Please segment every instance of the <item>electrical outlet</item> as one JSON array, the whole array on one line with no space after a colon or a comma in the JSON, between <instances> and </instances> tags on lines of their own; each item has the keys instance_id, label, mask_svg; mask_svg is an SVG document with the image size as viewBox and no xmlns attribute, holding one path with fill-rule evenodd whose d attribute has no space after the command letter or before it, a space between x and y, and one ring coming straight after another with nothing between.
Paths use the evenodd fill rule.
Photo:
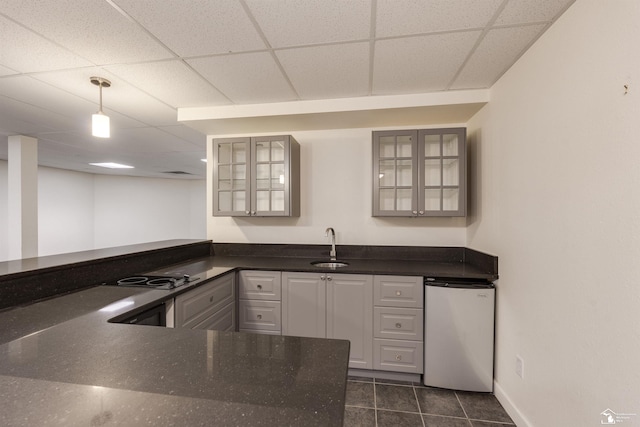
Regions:
<instances>
[{"instance_id":1,"label":"electrical outlet","mask_svg":"<svg viewBox=\"0 0 640 427\"><path fill-rule=\"evenodd\" d=\"M516 355L516 359L515 370L516 374L521 378L524 379L524 362L522 358L518 355Z\"/></svg>"}]
</instances>

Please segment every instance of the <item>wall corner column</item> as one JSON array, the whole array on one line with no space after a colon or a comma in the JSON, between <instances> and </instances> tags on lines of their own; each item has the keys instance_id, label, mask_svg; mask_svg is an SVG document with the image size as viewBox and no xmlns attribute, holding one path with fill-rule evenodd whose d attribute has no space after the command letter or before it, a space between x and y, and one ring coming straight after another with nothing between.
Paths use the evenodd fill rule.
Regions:
<instances>
[{"instance_id":1,"label":"wall corner column","mask_svg":"<svg viewBox=\"0 0 640 427\"><path fill-rule=\"evenodd\" d=\"M38 257L38 172L37 139L20 135L15 135L8 138L8 217L9 259L20 259Z\"/></svg>"}]
</instances>

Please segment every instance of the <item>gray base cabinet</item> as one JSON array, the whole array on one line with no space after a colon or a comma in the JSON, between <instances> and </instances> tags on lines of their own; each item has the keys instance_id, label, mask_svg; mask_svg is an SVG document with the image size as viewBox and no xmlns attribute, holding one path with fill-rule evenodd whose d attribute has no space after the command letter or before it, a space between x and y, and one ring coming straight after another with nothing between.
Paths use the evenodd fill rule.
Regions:
<instances>
[{"instance_id":1,"label":"gray base cabinet","mask_svg":"<svg viewBox=\"0 0 640 427\"><path fill-rule=\"evenodd\" d=\"M176 297L174 302L175 316L175 327L180 328L232 331L236 330L235 302L236 296L234 274L228 274Z\"/></svg>"},{"instance_id":2,"label":"gray base cabinet","mask_svg":"<svg viewBox=\"0 0 640 427\"><path fill-rule=\"evenodd\" d=\"M329 274L327 278L327 338L345 339L351 341L349 368L373 369L372 327L373 305L373 276L345 274Z\"/></svg>"},{"instance_id":3,"label":"gray base cabinet","mask_svg":"<svg viewBox=\"0 0 640 427\"><path fill-rule=\"evenodd\" d=\"M367 370L380 370L407 373L423 373L423 301L424 289L422 277L296 272L241 271L239 293L240 297L239 316L240 331L308 337L344 339L351 342L349 368Z\"/></svg>"},{"instance_id":4,"label":"gray base cabinet","mask_svg":"<svg viewBox=\"0 0 640 427\"><path fill-rule=\"evenodd\" d=\"M281 272L244 270L239 273L239 331L280 335L282 330L281 311L281 296L282 292L281 279Z\"/></svg>"},{"instance_id":5,"label":"gray base cabinet","mask_svg":"<svg viewBox=\"0 0 640 427\"><path fill-rule=\"evenodd\" d=\"M396 276L374 276L374 369L389 371L409 373L423 373L424 286L422 277Z\"/></svg>"},{"instance_id":6,"label":"gray base cabinet","mask_svg":"<svg viewBox=\"0 0 640 427\"><path fill-rule=\"evenodd\" d=\"M373 365L373 337L372 333L373 297L373 276L349 274L302 273L284 272L282 277L283 281L283 335L344 339L351 342L349 368L371 369Z\"/></svg>"},{"instance_id":7,"label":"gray base cabinet","mask_svg":"<svg viewBox=\"0 0 640 427\"><path fill-rule=\"evenodd\" d=\"M300 273L282 272L282 334L290 336L315 337L326 338L326 275L314 273Z\"/></svg>"}]
</instances>

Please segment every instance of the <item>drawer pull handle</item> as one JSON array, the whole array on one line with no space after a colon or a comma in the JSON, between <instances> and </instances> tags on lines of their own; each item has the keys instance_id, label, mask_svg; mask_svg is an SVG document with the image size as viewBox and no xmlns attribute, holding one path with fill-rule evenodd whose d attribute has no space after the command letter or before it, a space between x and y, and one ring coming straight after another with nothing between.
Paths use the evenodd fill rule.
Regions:
<instances>
[{"instance_id":1,"label":"drawer pull handle","mask_svg":"<svg viewBox=\"0 0 640 427\"><path fill-rule=\"evenodd\" d=\"M262 290L262 285L258 284L257 286L258 290Z\"/></svg>"},{"instance_id":2,"label":"drawer pull handle","mask_svg":"<svg viewBox=\"0 0 640 427\"><path fill-rule=\"evenodd\" d=\"M327 281L332 281L332 277L331 276L327 276Z\"/></svg>"},{"instance_id":3,"label":"drawer pull handle","mask_svg":"<svg viewBox=\"0 0 640 427\"><path fill-rule=\"evenodd\" d=\"M260 314L258 314L257 317L259 320L262 319L262 315Z\"/></svg>"},{"instance_id":4,"label":"drawer pull handle","mask_svg":"<svg viewBox=\"0 0 640 427\"><path fill-rule=\"evenodd\" d=\"M402 356L400 355L396 355L395 358L397 361L401 361L402 360Z\"/></svg>"},{"instance_id":5,"label":"drawer pull handle","mask_svg":"<svg viewBox=\"0 0 640 427\"><path fill-rule=\"evenodd\" d=\"M402 324L401 323L397 323L395 324L396 328L402 328Z\"/></svg>"},{"instance_id":6,"label":"drawer pull handle","mask_svg":"<svg viewBox=\"0 0 640 427\"><path fill-rule=\"evenodd\" d=\"M402 292L398 290L397 292L396 290L396 296L401 296Z\"/></svg>"}]
</instances>

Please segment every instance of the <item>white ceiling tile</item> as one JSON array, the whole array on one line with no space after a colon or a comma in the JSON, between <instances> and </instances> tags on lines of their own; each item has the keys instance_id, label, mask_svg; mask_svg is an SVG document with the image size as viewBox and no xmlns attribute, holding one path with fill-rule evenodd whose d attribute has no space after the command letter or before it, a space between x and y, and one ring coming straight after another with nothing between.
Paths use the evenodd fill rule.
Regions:
<instances>
[{"instance_id":1,"label":"white ceiling tile","mask_svg":"<svg viewBox=\"0 0 640 427\"><path fill-rule=\"evenodd\" d=\"M294 100L296 96L291 89L270 54L266 52L228 55L187 60L188 63L223 93L235 103L257 103L276 102Z\"/></svg>"},{"instance_id":2,"label":"white ceiling tile","mask_svg":"<svg viewBox=\"0 0 640 427\"><path fill-rule=\"evenodd\" d=\"M162 152L168 152L191 151L201 149L201 148L187 141L155 128L147 127L148 128L126 129L122 129L115 138L110 139L110 144L115 150L127 153Z\"/></svg>"},{"instance_id":3,"label":"white ceiling tile","mask_svg":"<svg viewBox=\"0 0 640 427\"><path fill-rule=\"evenodd\" d=\"M196 146L204 150L206 142L206 135L199 132L192 128L182 124L171 126L163 126L158 128L173 135L186 141L190 142Z\"/></svg>"},{"instance_id":4,"label":"white ceiling tile","mask_svg":"<svg viewBox=\"0 0 640 427\"><path fill-rule=\"evenodd\" d=\"M163 174L168 178L190 178L186 175L174 174L168 174L165 172L176 171L186 172L191 174L191 179L196 178L204 179L206 176L206 164L199 159L206 157L206 153L203 149L199 151L187 152L158 153L146 158L138 164L143 164L146 170L159 174Z\"/></svg>"},{"instance_id":5,"label":"white ceiling tile","mask_svg":"<svg viewBox=\"0 0 640 427\"><path fill-rule=\"evenodd\" d=\"M2 13L38 33L45 35L50 40L96 64L122 63L124 62L154 60L172 57L171 53L133 22L104 0L66 0L44 1L2 0Z\"/></svg>"},{"instance_id":6,"label":"white ceiling tile","mask_svg":"<svg viewBox=\"0 0 640 427\"><path fill-rule=\"evenodd\" d=\"M179 60L116 66L109 66L105 68L129 83L161 100L175 108L184 107L196 107L229 104L229 100L225 97L200 76Z\"/></svg>"},{"instance_id":7,"label":"white ceiling tile","mask_svg":"<svg viewBox=\"0 0 640 427\"><path fill-rule=\"evenodd\" d=\"M129 0L116 0L118 5L151 32L168 47L181 56L193 56L266 49L265 44L238 0L204 0L181 2L177 8L175 0L157 0L149 1Z\"/></svg>"},{"instance_id":8,"label":"white ceiling tile","mask_svg":"<svg viewBox=\"0 0 640 427\"><path fill-rule=\"evenodd\" d=\"M10 134L17 134L32 135L41 132L55 130L57 127L68 128L72 126L72 122L66 117L35 106L18 101L0 95L0 128L4 131Z\"/></svg>"},{"instance_id":9,"label":"white ceiling tile","mask_svg":"<svg viewBox=\"0 0 640 427\"><path fill-rule=\"evenodd\" d=\"M376 37L396 36L478 28L486 26L497 11L503 0L484 0L480 1L458 0L378 0L376 22Z\"/></svg>"},{"instance_id":10,"label":"white ceiling tile","mask_svg":"<svg viewBox=\"0 0 640 427\"><path fill-rule=\"evenodd\" d=\"M10 75L17 74L17 70L12 69L2 65L0 65L0 76L6 76ZM2 54L0 54L0 57L2 57Z\"/></svg>"},{"instance_id":11,"label":"white ceiling tile","mask_svg":"<svg viewBox=\"0 0 640 427\"><path fill-rule=\"evenodd\" d=\"M98 87L90 83L90 76L98 76L106 78L112 82L111 87L103 89L103 109L105 113L115 112L131 118L148 125L164 125L175 124L177 119L177 113L175 109L144 92L140 90L106 70L97 67L93 67L38 74L36 78L68 92L95 103L96 111L99 103L99 91Z\"/></svg>"},{"instance_id":12,"label":"white ceiling tile","mask_svg":"<svg viewBox=\"0 0 640 427\"><path fill-rule=\"evenodd\" d=\"M576 0L510 0L496 21L494 25L508 25L535 22L549 22Z\"/></svg>"},{"instance_id":13,"label":"white ceiling tile","mask_svg":"<svg viewBox=\"0 0 640 427\"><path fill-rule=\"evenodd\" d=\"M41 140L38 145L38 151L39 163L44 166L75 170L86 173L170 178L177 179L203 179L206 175L206 165L204 172L198 157L201 154L192 152L182 153L116 153L114 149L104 150L86 149L82 147L71 146L50 140ZM89 164L109 161L134 166L134 169L120 170L105 169ZM176 175L161 173L166 170L177 170L178 168L193 175ZM198 159L189 161L190 156Z\"/></svg>"},{"instance_id":14,"label":"white ceiling tile","mask_svg":"<svg viewBox=\"0 0 640 427\"><path fill-rule=\"evenodd\" d=\"M361 43L340 44L280 50L276 54L296 90L302 99L313 99L367 96L369 88L369 42Z\"/></svg>"},{"instance_id":15,"label":"white ceiling tile","mask_svg":"<svg viewBox=\"0 0 640 427\"><path fill-rule=\"evenodd\" d=\"M375 46L373 92L378 94L419 93L444 90L471 50L481 31L464 32L377 41Z\"/></svg>"},{"instance_id":16,"label":"white ceiling tile","mask_svg":"<svg viewBox=\"0 0 640 427\"><path fill-rule=\"evenodd\" d=\"M493 29L489 31L473 54L452 86L453 89L481 88L489 88L512 64L514 59L537 38L541 31L545 28L545 24L530 26Z\"/></svg>"},{"instance_id":17,"label":"white ceiling tile","mask_svg":"<svg viewBox=\"0 0 640 427\"><path fill-rule=\"evenodd\" d=\"M5 18L0 16L0 60L3 66L0 73L5 74L15 74L10 70L16 70L22 73L93 65L91 63L64 49L44 38Z\"/></svg>"},{"instance_id":18,"label":"white ceiling tile","mask_svg":"<svg viewBox=\"0 0 640 427\"><path fill-rule=\"evenodd\" d=\"M282 0L278 1L246 0L248 6L268 40L271 46L275 48L279 47L353 40L368 39L370 32L371 0L332 1L322 0Z\"/></svg>"},{"instance_id":19,"label":"white ceiling tile","mask_svg":"<svg viewBox=\"0 0 640 427\"><path fill-rule=\"evenodd\" d=\"M0 93L9 98L28 104L33 105L52 112L61 113L68 118L81 117L91 114L96 111L96 103L88 101L80 97L54 87L49 84L26 75L17 75L0 79ZM60 111L60 105L65 105L64 111Z\"/></svg>"}]
</instances>

